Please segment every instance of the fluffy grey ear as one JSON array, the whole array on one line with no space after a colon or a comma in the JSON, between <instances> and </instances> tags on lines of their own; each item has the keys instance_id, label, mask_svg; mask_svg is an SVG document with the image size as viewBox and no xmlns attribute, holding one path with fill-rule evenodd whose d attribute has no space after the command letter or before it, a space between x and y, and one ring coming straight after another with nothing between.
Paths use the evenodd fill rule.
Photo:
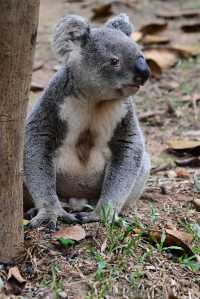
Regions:
<instances>
[{"instance_id":1,"label":"fluffy grey ear","mask_svg":"<svg viewBox=\"0 0 200 299\"><path fill-rule=\"evenodd\" d=\"M133 31L133 25L130 23L129 18L125 13L122 13L108 20L105 24L105 26L119 30L120 30L128 36L130 36Z\"/></svg>"},{"instance_id":2,"label":"fluffy grey ear","mask_svg":"<svg viewBox=\"0 0 200 299\"><path fill-rule=\"evenodd\" d=\"M53 47L55 50L57 54L61 59L66 61L69 57L71 52L75 50L78 50L86 43L90 33L90 27L87 21L82 17L74 15L69 15L64 17L58 22L58 23L55 28L55 29L53 37Z\"/></svg>"}]
</instances>

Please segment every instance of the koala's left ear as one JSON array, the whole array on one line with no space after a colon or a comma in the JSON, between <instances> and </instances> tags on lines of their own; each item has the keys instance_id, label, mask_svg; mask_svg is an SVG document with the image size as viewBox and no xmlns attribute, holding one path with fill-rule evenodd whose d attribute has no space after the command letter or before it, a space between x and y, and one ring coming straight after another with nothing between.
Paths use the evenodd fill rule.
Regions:
<instances>
[{"instance_id":1,"label":"koala's left ear","mask_svg":"<svg viewBox=\"0 0 200 299\"><path fill-rule=\"evenodd\" d=\"M122 13L108 20L105 24L105 26L119 30L126 34L128 36L130 36L133 31L133 25L130 23L129 18L126 14Z\"/></svg>"},{"instance_id":2,"label":"koala's left ear","mask_svg":"<svg viewBox=\"0 0 200 299\"><path fill-rule=\"evenodd\" d=\"M53 47L55 50L58 56L63 60L67 61L70 55L73 51L78 50L82 47L84 46L88 39L90 34L90 27L87 21L82 17L74 15L69 15L62 18L61 18L57 25L56 25L53 37Z\"/></svg>"}]
</instances>

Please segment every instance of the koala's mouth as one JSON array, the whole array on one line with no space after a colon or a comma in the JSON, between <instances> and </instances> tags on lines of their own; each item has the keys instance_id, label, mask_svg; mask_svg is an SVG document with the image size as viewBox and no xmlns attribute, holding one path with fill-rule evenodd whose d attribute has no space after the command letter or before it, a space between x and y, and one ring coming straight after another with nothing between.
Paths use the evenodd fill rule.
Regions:
<instances>
[{"instance_id":1,"label":"koala's mouth","mask_svg":"<svg viewBox=\"0 0 200 299\"><path fill-rule=\"evenodd\" d=\"M122 85L122 87L118 89L118 93L122 96L124 96L122 97L132 95L136 93L137 93L140 88L140 85L139 84L135 84L131 83L133 84L126 84Z\"/></svg>"},{"instance_id":2,"label":"koala's mouth","mask_svg":"<svg viewBox=\"0 0 200 299\"><path fill-rule=\"evenodd\" d=\"M133 90L138 91L140 87L140 85L138 84L126 84L125 83L124 88L129 88Z\"/></svg>"},{"instance_id":3,"label":"koala's mouth","mask_svg":"<svg viewBox=\"0 0 200 299\"><path fill-rule=\"evenodd\" d=\"M127 87L138 88L140 88L140 85L138 84L126 84Z\"/></svg>"}]
</instances>

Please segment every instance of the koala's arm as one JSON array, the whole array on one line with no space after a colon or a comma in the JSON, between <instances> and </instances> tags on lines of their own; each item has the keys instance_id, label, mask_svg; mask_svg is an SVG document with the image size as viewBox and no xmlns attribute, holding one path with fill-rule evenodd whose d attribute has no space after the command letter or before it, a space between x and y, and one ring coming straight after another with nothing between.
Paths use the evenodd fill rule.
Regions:
<instances>
[{"instance_id":1,"label":"koala's arm","mask_svg":"<svg viewBox=\"0 0 200 299\"><path fill-rule=\"evenodd\" d=\"M68 68L62 68L53 78L50 82L47 88L33 109L27 120L25 131L24 162L24 181L27 188L36 208L38 209L38 214L31 220L31 226L38 226L43 222L50 222L50 225L55 225L58 217L63 217L67 222L75 221L74 216L64 211L61 206L56 193L56 172L54 160L55 151L67 130L66 124L61 121L59 117L59 105L70 92L70 74Z\"/></svg>"},{"instance_id":2,"label":"koala's arm","mask_svg":"<svg viewBox=\"0 0 200 299\"><path fill-rule=\"evenodd\" d=\"M110 162L107 166L105 170L105 175L103 183L102 190L99 201L97 206L97 210L99 210L103 207L107 205L111 208L116 215L120 212L126 202L132 191L137 182L138 175L142 166L144 155L145 157L145 147L142 133L139 125L138 120L133 107L131 103L128 106L128 112L125 117L117 128L115 132L114 136L111 142L112 158Z\"/></svg>"}]
</instances>

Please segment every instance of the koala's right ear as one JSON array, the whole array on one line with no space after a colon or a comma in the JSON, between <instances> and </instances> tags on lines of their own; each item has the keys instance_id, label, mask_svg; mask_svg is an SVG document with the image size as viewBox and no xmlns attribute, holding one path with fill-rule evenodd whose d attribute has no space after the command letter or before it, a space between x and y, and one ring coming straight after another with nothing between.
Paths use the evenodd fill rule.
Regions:
<instances>
[{"instance_id":1,"label":"koala's right ear","mask_svg":"<svg viewBox=\"0 0 200 299\"><path fill-rule=\"evenodd\" d=\"M118 15L113 17L106 22L105 25L105 26L116 29L121 31L128 36L130 36L133 31L133 25L130 23L128 15L124 14L126 13L122 13Z\"/></svg>"},{"instance_id":2,"label":"koala's right ear","mask_svg":"<svg viewBox=\"0 0 200 299\"><path fill-rule=\"evenodd\" d=\"M69 57L71 52L75 50L79 49L84 46L87 41L88 38L90 33L90 27L87 21L83 18L79 16L73 15L70 15L63 17L58 23L55 28L54 34L53 37L53 47L55 50L57 54L61 59L66 61Z\"/></svg>"}]
</instances>

